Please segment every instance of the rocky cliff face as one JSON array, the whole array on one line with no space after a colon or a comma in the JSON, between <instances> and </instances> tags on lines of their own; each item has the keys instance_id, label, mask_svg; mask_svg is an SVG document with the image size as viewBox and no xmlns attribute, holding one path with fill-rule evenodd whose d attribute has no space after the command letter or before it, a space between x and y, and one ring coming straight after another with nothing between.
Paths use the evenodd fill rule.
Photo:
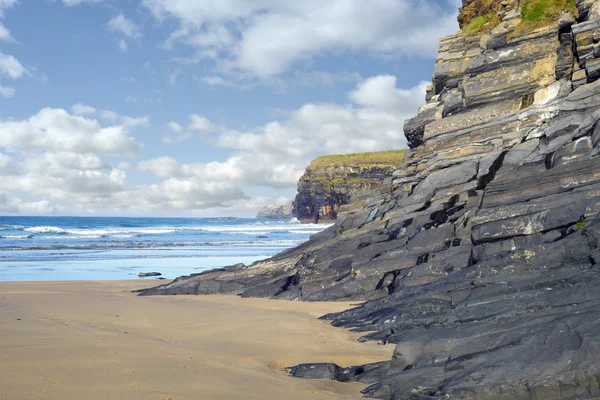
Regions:
<instances>
[{"instance_id":1,"label":"rocky cliff face","mask_svg":"<svg viewBox=\"0 0 600 400\"><path fill-rule=\"evenodd\" d=\"M293 211L294 207L292 201L282 204L267 206L260 209L256 217L256 218L261 219L291 219L293 216Z\"/></svg>"},{"instance_id":2,"label":"rocky cliff face","mask_svg":"<svg viewBox=\"0 0 600 400\"><path fill-rule=\"evenodd\" d=\"M392 174L402 162L405 151L389 151L383 152L341 155L320 157L311 162L298 184L298 193L295 200L295 215L301 222L310 223L319 223L335 221L340 207L349 203L352 196L367 192L377 187L387 178L391 178Z\"/></svg>"},{"instance_id":3,"label":"rocky cliff face","mask_svg":"<svg viewBox=\"0 0 600 400\"><path fill-rule=\"evenodd\" d=\"M383 399L579 399L600 397L600 215L600 83L598 79L600 24L598 1L580 0L576 2L578 17L571 13L572 1L509 0L501 2L501 8L479 29L466 17L461 24L474 28L442 39L426 106L404 128L412 148L405 157L405 165L396 171L391 187L381 187L369 197L340 208L337 224L299 247L249 267L238 266L189 277L147 291L142 294L197 293L236 293L249 296L307 300L371 300L354 309L325 317L335 325L368 332L363 339L397 344L393 360L378 365L337 371L330 378L376 382L364 391L367 397ZM464 6L475 5L471 18L479 18L478 7L489 5L488 0L464 0ZM544 13L547 4L562 5L562 13Z\"/></svg>"}]
</instances>

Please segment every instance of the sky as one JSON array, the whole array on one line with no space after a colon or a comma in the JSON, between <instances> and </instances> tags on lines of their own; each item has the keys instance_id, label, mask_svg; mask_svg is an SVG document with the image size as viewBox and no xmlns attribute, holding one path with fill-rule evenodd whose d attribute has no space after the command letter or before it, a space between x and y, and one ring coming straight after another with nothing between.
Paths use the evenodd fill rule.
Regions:
<instances>
[{"instance_id":1,"label":"sky","mask_svg":"<svg viewBox=\"0 0 600 400\"><path fill-rule=\"evenodd\" d=\"M260 207L294 198L297 182L311 160L322 155L407 148L401 126L424 104L425 88L431 80L439 38L458 30L456 19L460 0L144 0L0 0L0 215L215 216L253 216Z\"/></svg>"}]
</instances>

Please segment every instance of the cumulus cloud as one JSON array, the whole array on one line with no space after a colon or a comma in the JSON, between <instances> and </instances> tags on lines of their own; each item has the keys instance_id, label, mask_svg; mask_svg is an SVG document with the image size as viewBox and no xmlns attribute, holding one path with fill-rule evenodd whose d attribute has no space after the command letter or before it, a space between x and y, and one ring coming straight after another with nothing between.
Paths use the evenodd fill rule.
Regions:
<instances>
[{"instance_id":1,"label":"cumulus cloud","mask_svg":"<svg viewBox=\"0 0 600 400\"><path fill-rule=\"evenodd\" d=\"M119 125L104 127L96 120L69 114L65 109L44 108L35 115L26 120L18 121L0 121L0 148L11 150L36 148L51 151L69 151L85 153L91 152L119 156L135 156L143 147L131 136L127 126Z\"/></svg>"},{"instance_id":2,"label":"cumulus cloud","mask_svg":"<svg viewBox=\"0 0 600 400\"><path fill-rule=\"evenodd\" d=\"M175 20L179 25L164 42L168 48L180 43L190 47L196 52L197 59L213 58L219 60L219 69L264 78L286 72L294 63L332 52L365 52L378 56L382 55L420 57L434 57L437 50L438 38L457 29L454 10L442 8L437 2L384 0L365 1L361 0L334 0L327 2L319 0L308 0L300 2L284 2L277 0L259 0L250 2L245 0L142 0L143 4L158 21Z\"/></svg>"},{"instance_id":3,"label":"cumulus cloud","mask_svg":"<svg viewBox=\"0 0 600 400\"><path fill-rule=\"evenodd\" d=\"M0 213L19 212L26 214L48 214L68 210L73 213L76 209L85 210L91 205L116 206L114 200L123 193L130 191L125 183L126 174L123 169L114 167L104 160L102 156L121 157L133 157L141 151L142 145L136 141L131 134L129 126L123 125L104 126L96 120L73 114L63 109L44 108L26 120L14 121L0 121L0 173L0 193L9 194L13 197L0 199ZM73 108L87 114L93 107L77 104ZM18 197L20 194L31 200L25 201Z\"/></svg>"},{"instance_id":4,"label":"cumulus cloud","mask_svg":"<svg viewBox=\"0 0 600 400\"><path fill-rule=\"evenodd\" d=\"M360 83L357 88L349 94L350 99L357 104L364 106L377 108L383 110L389 111L404 110L412 110L415 104L415 100L424 94L429 82L421 82L418 86L408 89L396 88L397 77L390 75L380 75L368 79Z\"/></svg>"}]
</instances>

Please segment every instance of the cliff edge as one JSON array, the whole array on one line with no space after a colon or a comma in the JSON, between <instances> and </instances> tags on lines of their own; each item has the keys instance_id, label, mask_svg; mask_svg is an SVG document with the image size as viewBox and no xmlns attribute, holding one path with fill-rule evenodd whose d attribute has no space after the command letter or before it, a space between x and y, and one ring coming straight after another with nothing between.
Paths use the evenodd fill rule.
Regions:
<instances>
[{"instance_id":1,"label":"cliff edge","mask_svg":"<svg viewBox=\"0 0 600 400\"><path fill-rule=\"evenodd\" d=\"M325 371L317 376L374 383L363 392L366 397L387 399L586 399L600 396L600 173L600 20L598 0L463 0L460 32L442 39L426 104L404 127L411 147L390 185L341 208L336 224L300 246L249 267L239 265L179 279L169 284L143 291L142 295L228 293L246 296L306 300L370 300L354 309L324 317L335 325L365 332L363 339L397 344L392 361L346 369L315 364L310 370ZM301 377L306 368L300 366L291 372Z\"/></svg>"},{"instance_id":2,"label":"cliff edge","mask_svg":"<svg viewBox=\"0 0 600 400\"><path fill-rule=\"evenodd\" d=\"M386 178L390 178L395 170L401 165L405 152L404 150L325 156L313 160L307 168L305 173L300 179L298 185L298 191L294 204L294 214L301 222L314 223L335 222L340 207L350 202L352 196L366 193L381 185Z\"/></svg>"}]
</instances>

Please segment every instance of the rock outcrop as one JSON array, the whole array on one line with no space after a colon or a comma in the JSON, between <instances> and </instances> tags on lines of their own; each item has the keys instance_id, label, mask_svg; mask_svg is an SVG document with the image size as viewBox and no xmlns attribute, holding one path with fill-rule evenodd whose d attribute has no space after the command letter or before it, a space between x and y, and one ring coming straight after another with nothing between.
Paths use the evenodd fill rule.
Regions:
<instances>
[{"instance_id":1,"label":"rock outcrop","mask_svg":"<svg viewBox=\"0 0 600 400\"><path fill-rule=\"evenodd\" d=\"M282 204L267 206L260 209L256 217L256 218L261 219L292 219L293 215L294 206L292 201Z\"/></svg>"},{"instance_id":2,"label":"rock outcrop","mask_svg":"<svg viewBox=\"0 0 600 400\"><path fill-rule=\"evenodd\" d=\"M294 213L301 222L310 223L327 223L335 221L340 207L349 203L352 197L367 193L383 183L386 178L391 178L392 174L402 163L403 157L405 152L400 150L380 152L329 156L320 157L312 161L299 181Z\"/></svg>"},{"instance_id":3,"label":"rock outcrop","mask_svg":"<svg viewBox=\"0 0 600 400\"><path fill-rule=\"evenodd\" d=\"M419 115L406 123L406 134L412 148L390 184L381 186L369 196L340 208L337 223L297 248L247 267L241 265L178 279L170 284L143 291L143 295L168 294L236 293L243 296L306 300L371 300L354 309L324 317L335 325L365 332L363 339L397 344L391 363L378 365L377 381L363 392L366 397L385 399L582 399L600 397L600 156L600 82L596 71L600 42L600 21L597 1L577 0L578 17L567 11L561 15L547 16L549 23L529 25L518 6L527 7L535 0L504 1L492 28L470 35L460 32L442 39L432 85ZM294 369L301 376L338 378L344 369L328 363ZM464 5L490 3L486 0L463 0ZM564 0L565 11L571 2Z\"/></svg>"}]
</instances>

